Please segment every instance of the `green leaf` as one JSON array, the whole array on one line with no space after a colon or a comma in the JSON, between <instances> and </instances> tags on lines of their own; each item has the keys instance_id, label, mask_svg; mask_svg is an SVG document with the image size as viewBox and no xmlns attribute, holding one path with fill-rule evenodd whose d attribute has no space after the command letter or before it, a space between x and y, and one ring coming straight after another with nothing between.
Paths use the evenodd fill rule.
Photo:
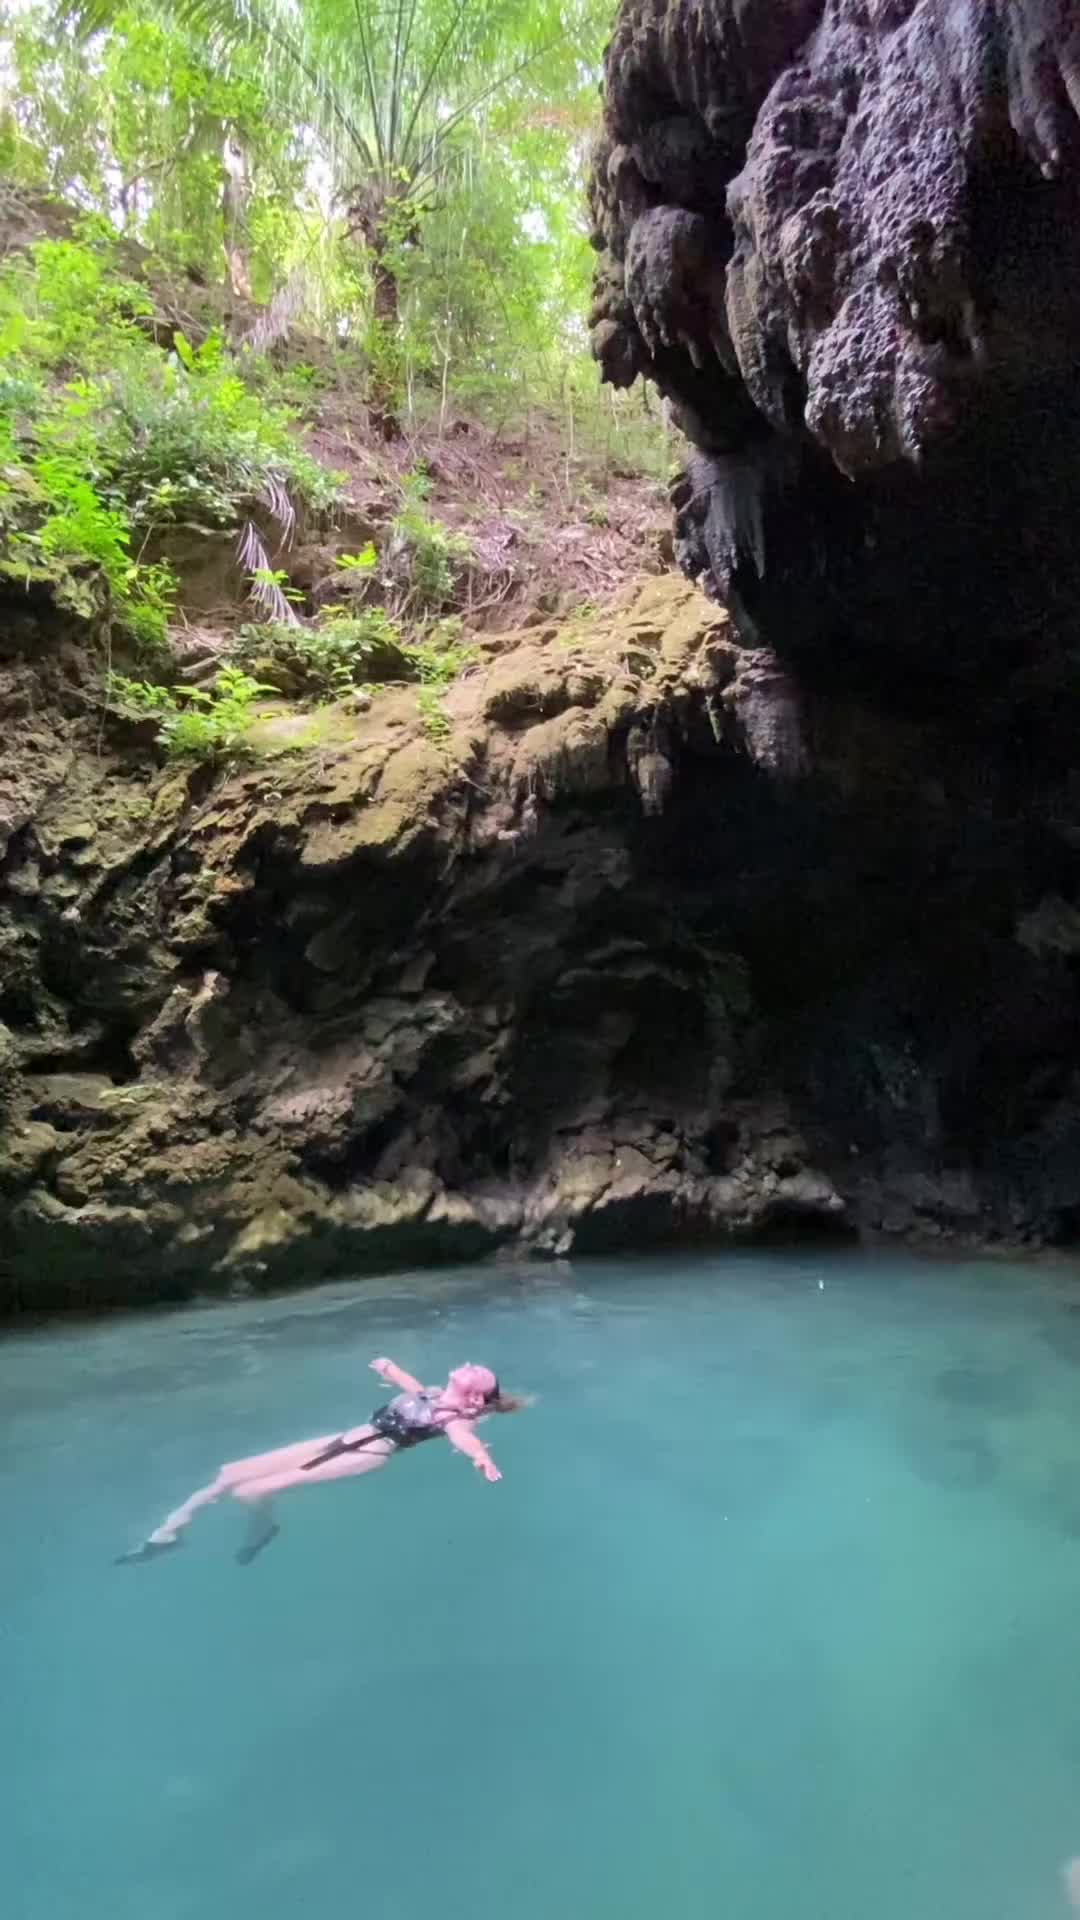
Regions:
<instances>
[{"instance_id":1,"label":"green leaf","mask_svg":"<svg viewBox=\"0 0 1080 1920\"><path fill-rule=\"evenodd\" d=\"M16 354L21 347L26 335L28 323L27 315L19 310L8 315L0 326L0 359Z\"/></svg>"}]
</instances>

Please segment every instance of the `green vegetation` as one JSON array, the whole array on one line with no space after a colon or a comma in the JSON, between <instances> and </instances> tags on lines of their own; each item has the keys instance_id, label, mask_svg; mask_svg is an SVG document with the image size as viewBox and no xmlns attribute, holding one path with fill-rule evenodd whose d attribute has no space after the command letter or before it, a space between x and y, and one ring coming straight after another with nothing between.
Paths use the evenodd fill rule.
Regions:
<instances>
[{"instance_id":1,"label":"green vegetation","mask_svg":"<svg viewBox=\"0 0 1080 1920\"><path fill-rule=\"evenodd\" d=\"M374 693L386 679L420 681L416 702L428 733L442 739L450 732L442 698L453 680L478 657L476 648L462 642L462 620L452 616L429 624L418 639L404 640L399 624L379 605L354 612L343 606L327 606L312 622L252 622L241 628L235 655L245 668L261 677L261 691L275 688L318 701L343 698L360 687Z\"/></svg>"},{"instance_id":2,"label":"green vegetation","mask_svg":"<svg viewBox=\"0 0 1080 1920\"><path fill-rule=\"evenodd\" d=\"M450 735L451 726L443 704L444 694L452 682L477 656L476 649L460 643L462 624L459 618L450 617L435 624L425 638L408 646L404 651L421 685L417 695L417 705L425 730L432 739L442 741Z\"/></svg>"},{"instance_id":3,"label":"green vegetation","mask_svg":"<svg viewBox=\"0 0 1080 1920\"><path fill-rule=\"evenodd\" d=\"M236 656L245 665L266 676L274 677L284 690L321 699L338 698L377 677L388 678L387 662L400 666L404 677L405 652L397 625L380 606L354 612L343 606L328 606L311 623L274 621L247 624L240 629Z\"/></svg>"},{"instance_id":4,"label":"green vegetation","mask_svg":"<svg viewBox=\"0 0 1080 1920\"><path fill-rule=\"evenodd\" d=\"M168 569L140 558L150 532L178 519L233 528L251 502L261 498L277 513L292 513L295 499L317 510L332 505L338 482L309 456L291 433L292 414L255 393L215 332L195 350L180 331L166 353L153 338L153 306L145 288L123 272L112 236L90 221L75 240L41 240L25 254L12 254L0 267L0 572L12 579L50 578L63 602L86 617L101 609L98 588L104 586L108 611L139 647L163 648L174 587Z\"/></svg>"},{"instance_id":5,"label":"green vegetation","mask_svg":"<svg viewBox=\"0 0 1080 1920\"><path fill-rule=\"evenodd\" d=\"M443 742L449 737L451 730L450 722L442 703L442 688L434 686L426 686L421 688L417 695L417 706L427 735L437 742Z\"/></svg>"},{"instance_id":6,"label":"green vegetation","mask_svg":"<svg viewBox=\"0 0 1080 1920\"><path fill-rule=\"evenodd\" d=\"M128 720L152 720L165 753L223 761L245 752L263 693L319 704L391 681L411 682L429 736L447 738L446 690L474 657L463 626L603 590L619 564L609 480L665 469L667 442L636 396L601 394L583 326L592 267L582 186L611 0L159 0L24 0L0 16L0 582L54 599L84 621L101 647L106 709ZM219 671L210 689L183 684L182 629L207 622ZM209 577L224 599L191 597L185 556L211 534ZM595 529L601 562L588 562L584 528Z\"/></svg>"},{"instance_id":7,"label":"green vegetation","mask_svg":"<svg viewBox=\"0 0 1080 1920\"><path fill-rule=\"evenodd\" d=\"M600 57L612 14L607 0L324 0L154 0L139 9L116 0L34 0L0 17L0 66L14 81L0 110L0 172L92 211L145 248L171 273L223 282L235 300L235 337L267 351L298 327L335 344L334 364L314 353L288 373L263 372L268 397L302 407L337 381L350 356L349 387L361 384L388 430L463 411L502 426L542 407L560 418L569 448L606 447L619 462L654 459L659 437L636 396L601 396L584 341L592 263L583 197L584 165L596 118Z\"/></svg>"},{"instance_id":8,"label":"green vegetation","mask_svg":"<svg viewBox=\"0 0 1080 1920\"><path fill-rule=\"evenodd\" d=\"M392 600L399 614L441 615L452 602L458 577L468 561L468 542L448 530L426 507L431 482L422 470L416 470L404 480L404 503L393 521L385 571Z\"/></svg>"},{"instance_id":9,"label":"green vegetation","mask_svg":"<svg viewBox=\"0 0 1080 1920\"><path fill-rule=\"evenodd\" d=\"M460 618L451 616L434 624L424 638L407 646L404 650L417 678L426 686L443 689L477 658L477 648L461 643L462 623Z\"/></svg>"},{"instance_id":10,"label":"green vegetation","mask_svg":"<svg viewBox=\"0 0 1080 1920\"><path fill-rule=\"evenodd\" d=\"M247 739L259 696L273 691L238 668L229 665L218 672L211 692L198 688L174 689L113 674L106 689L110 710L127 720L157 720L157 741L169 757L211 760L242 757L247 750Z\"/></svg>"},{"instance_id":11,"label":"green vegetation","mask_svg":"<svg viewBox=\"0 0 1080 1920\"><path fill-rule=\"evenodd\" d=\"M129 440L117 466L117 480L141 525L166 519L193 518L221 526L235 526L243 504L281 489L318 510L330 507L338 495L337 481L305 453L291 432L292 412L269 404L249 387L235 361L226 357L221 335L212 332L196 351L179 331L174 338L174 356L156 358L151 369L142 359L127 395L112 387L111 396Z\"/></svg>"},{"instance_id":12,"label":"green vegetation","mask_svg":"<svg viewBox=\"0 0 1080 1920\"><path fill-rule=\"evenodd\" d=\"M374 542L367 544L359 554L340 553L337 557L337 567L350 575L365 574L373 570L376 564L377 557Z\"/></svg>"}]
</instances>

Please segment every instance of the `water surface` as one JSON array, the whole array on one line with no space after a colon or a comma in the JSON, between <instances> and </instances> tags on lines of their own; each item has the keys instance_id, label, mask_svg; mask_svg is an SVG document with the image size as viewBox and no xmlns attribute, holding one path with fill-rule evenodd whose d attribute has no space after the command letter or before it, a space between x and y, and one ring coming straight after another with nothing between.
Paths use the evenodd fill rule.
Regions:
<instances>
[{"instance_id":1,"label":"water surface","mask_svg":"<svg viewBox=\"0 0 1080 1920\"><path fill-rule=\"evenodd\" d=\"M19 1336L0 1345L0 1752L2 1912L11 1920L394 1920L420 1911L452 1920L1060 1920L1059 1864L1080 1844L1080 1286L1069 1273L825 1256L627 1262L434 1277ZM491 1488L443 1446L428 1447L364 1481L312 1490L281 1505L282 1535L250 1570L234 1563L242 1516L226 1503L198 1517L184 1550L147 1566L115 1569L110 1561L226 1459L359 1420L381 1395L365 1361L383 1351L430 1380L468 1358L541 1395L530 1413L485 1428L506 1478Z\"/></svg>"}]
</instances>

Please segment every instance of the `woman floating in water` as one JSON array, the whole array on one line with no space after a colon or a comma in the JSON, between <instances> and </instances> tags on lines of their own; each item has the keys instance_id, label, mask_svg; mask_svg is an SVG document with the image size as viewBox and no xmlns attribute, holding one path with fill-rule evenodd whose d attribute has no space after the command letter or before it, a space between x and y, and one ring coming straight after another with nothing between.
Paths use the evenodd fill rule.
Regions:
<instances>
[{"instance_id":1,"label":"woman floating in water","mask_svg":"<svg viewBox=\"0 0 1080 1920\"><path fill-rule=\"evenodd\" d=\"M397 1453L442 1435L492 1483L502 1478L492 1458L473 1430L477 1422L489 1414L517 1411L525 1402L501 1392L496 1375L486 1367L470 1364L455 1369L444 1387L427 1388L384 1357L370 1364L383 1381L401 1390L396 1397L373 1414L370 1422L342 1434L297 1443L223 1466L213 1482L193 1494L156 1529L143 1545L121 1556L119 1563L146 1560L181 1544L181 1533L196 1512L227 1494L245 1504L250 1514L248 1536L236 1557L248 1565L279 1531L273 1516L273 1496L297 1487L355 1476L382 1468Z\"/></svg>"}]
</instances>

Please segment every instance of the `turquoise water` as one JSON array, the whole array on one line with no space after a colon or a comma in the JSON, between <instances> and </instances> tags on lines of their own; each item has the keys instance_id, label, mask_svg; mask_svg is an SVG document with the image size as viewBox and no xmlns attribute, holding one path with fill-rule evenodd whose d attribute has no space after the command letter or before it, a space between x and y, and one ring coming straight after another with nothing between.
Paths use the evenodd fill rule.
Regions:
<instances>
[{"instance_id":1,"label":"turquoise water","mask_svg":"<svg viewBox=\"0 0 1080 1920\"><path fill-rule=\"evenodd\" d=\"M422 1912L447 1920L1011 1920L1061 1920L1060 1864L1080 1847L1080 1287L1070 1275L828 1256L626 1262L431 1278L22 1336L1 1344L0 1879L4 1920L390 1920ZM379 1396L365 1361L384 1351L430 1380L469 1358L541 1396L530 1412L485 1428L506 1477L494 1488L437 1445L366 1480L306 1491L281 1504L282 1535L251 1569L234 1563L243 1517L226 1503L197 1517L184 1550L142 1567L110 1563L225 1459L359 1420Z\"/></svg>"}]
</instances>

